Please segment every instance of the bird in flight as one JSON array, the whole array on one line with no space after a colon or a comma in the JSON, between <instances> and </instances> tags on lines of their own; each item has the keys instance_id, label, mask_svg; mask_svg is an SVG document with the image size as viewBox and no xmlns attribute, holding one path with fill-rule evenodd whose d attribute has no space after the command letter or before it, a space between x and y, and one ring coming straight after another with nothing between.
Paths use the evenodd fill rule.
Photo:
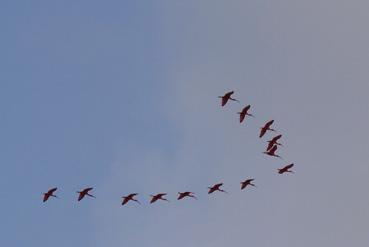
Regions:
<instances>
[{"instance_id":1,"label":"bird in flight","mask_svg":"<svg viewBox=\"0 0 369 247\"><path fill-rule=\"evenodd\" d=\"M180 200L186 197L191 197L195 199L197 199L197 197L193 194L195 193L191 192L185 191L187 192L178 192L178 196L177 200Z\"/></svg>"},{"instance_id":2,"label":"bird in flight","mask_svg":"<svg viewBox=\"0 0 369 247\"><path fill-rule=\"evenodd\" d=\"M245 181L241 182L241 190L245 189L248 185L256 187L256 185L251 182L255 180L253 179L246 179Z\"/></svg>"},{"instance_id":3,"label":"bird in flight","mask_svg":"<svg viewBox=\"0 0 369 247\"><path fill-rule=\"evenodd\" d=\"M231 97L232 94L234 94L234 91L231 91L226 93L222 96L219 96L217 97L222 99L221 101L221 105L222 107L225 106L228 101L229 100L230 100L234 101L239 102L239 101Z\"/></svg>"},{"instance_id":4,"label":"bird in flight","mask_svg":"<svg viewBox=\"0 0 369 247\"><path fill-rule=\"evenodd\" d=\"M240 115L239 121L241 124L244 120L246 116L248 116L255 117L251 114L247 112L249 111L251 107L252 106L248 105L244 107L241 112L238 112L239 116Z\"/></svg>"},{"instance_id":5,"label":"bird in flight","mask_svg":"<svg viewBox=\"0 0 369 247\"><path fill-rule=\"evenodd\" d=\"M53 194L57 189L56 187L51 189L49 189L45 194L44 192L43 202L45 202L50 198L48 197L53 197L58 198L57 196Z\"/></svg>"},{"instance_id":6,"label":"bird in flight","mask_svg":"<svg viewBox=\"0 0 369 247\"><path fill-rule=\"evenodd\" d=\"M285 173L286 172L295 173L291 170L290 169L295 165L292 163L280 169L278 169L278 173L281 174Z\"/></svg>"},{"instance_id":7,"label":"bird in flight","mask_svg":"<svg viewBox=\"0 0 369 247\"><path fill-rule=\"evenodd\" d=\"M274 153L277 151L277 145L275 145L267 151L266 152L262 152L270 156L277 157L282 159L282 157Z\"/></svg>"},{"instance_id":8,"label":"bird in flight","mask_svg":"<svg viewBox=\"0 0 369 247\"><path fill-rule=\"evenodd\" d=\"M259 137L262 138L264 135L268 130L272 131L276 131L273 129L269 127L274 123L274 120L271 120L267 122L261 129Z\"/></svg>"},{"instance_id":9,"label":"bird in flight","mask_svg":"<svg viewBox=\"0 0 369 247\"><path fill-rule=\"evenodd\" d=\"M122 200L123 198L122 205L124 205L130 201L134 201L138 203L138 204L142 204L136 199L133 198L139 194L137 193L133 193L126 196L124 196L123 195Z\"/></svg>"},{"instance_id":10,"label":"bird in flight","mask_svg":"<svg viewBox=\"0 0 369 247\"><path fill-rule=\"evenodd\" d=\"M90 194L89 195L89 191L90 191L94 188L86 188L81 191L77 191L78 195L79 193L78 200L79 201L81 201L86 195L94 198L96 197Z\"/></svg>"},{"instance_id":11,"label":"bird in flight","mask_svg":"<svg viewBox=\"0 0 369 247\"><path fill-rule=\"evenodd\" d=\"M268 144L267 151L271 149L274 145L278 145L283 146L280 142L279 144L278 141L282 136L283 135L278 135L272 138L272 139L268 141Z\"/></svg>"},{"instance_id":12,"label":"bird in flight","mask_svg":"<svg viewBox=\"0 0 369 247\"><path fill-rule=\"evenodd\" d=\"M229 193L226 191L219 188L223 185L223 183L219 183L212 186L213 187L208 187L209 191L208 190L208 194L210 194L216 191L224 192L225 193Z\"/></svg>"},{"instance_id":13,"label":"bird in flight","mask_svg":"<svg viewBox=\"0 0 369 247\"><path fill-rule=\"evenodd\" d=\"M163 200L168 202L170 201L163 197L168 194L164 193L160 193L155 195L149 195L152 197L150 203L150 204L156 202L158 200Z\"/></svg>"}]
</instances>

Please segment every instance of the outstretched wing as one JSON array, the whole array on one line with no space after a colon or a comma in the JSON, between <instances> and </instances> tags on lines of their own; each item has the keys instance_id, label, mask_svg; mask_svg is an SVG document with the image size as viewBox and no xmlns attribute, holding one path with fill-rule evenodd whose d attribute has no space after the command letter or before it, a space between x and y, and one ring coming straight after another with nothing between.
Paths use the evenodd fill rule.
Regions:
<instances>
[{"instance_id":1,"label":"outstretched wing","mask_svg":"<svg viewBox=\"0 0 369 247\"><path fill-rule=\"evenodd\" d=\"M79 194L78 201L80 201L84 198L85 194L85 193L80 192Z\"/></svg>"},{"instance_id":2,"label":"outstretched wing","mask_svg":"<svg viewBox=\"0 0 369 247\"><path fill-rule=\"evenodd\" d=\"M270 121L266 123L265 127L268 129L274 122L274 120L270 120Z\"/></svg>"},{"instance_id":3,"label":"outstretched wing","mask_svg":"<svg viewBox=\"0 0 369 247\"><path fill-rule=\"evenodd\" d=\"M90 191L94 188L91 187L89 188L87 188L83 191L88 192Z\"/></svg>"},{"instance_id":4,"label":"outstretched wing","mask_svg":"<svg viewBox=\"0 0 369 247\"><path fill-rule=\"evenodd\" d=\"M246 182L242 182L241 185L241 189L242 191L245 187L246 189L247 183Z\"/></svg>"},{"instance_id":5,"label":"outstretched wing","mask_svg":"<svg viewBox=\"0 0 369 247\"><path fill-rule=\"evenodd\" d=\"M122 205L126 205L124 204L129 203L127 202L131 199L128 197L123 197Z\"/></svg>"},{"instance_id":6,"label":"outstretched wing","mask_svg":"<svg viewBox=\"0 0 369 247\"><path fill-rule=\"evenodd\" d=\"M259 138L262 138L266 132L268 130L264 127L266 126L262 127L260 133Z\"/></svg>"},{"instance_id":7,"label":"outstretched wing","mask_svg":"<svg viewBox=\"0 0 369 247\"><path fill-rule=\"evenodd\" d=\"M225 106L229 99L230 98L224 96L223 95L222 100L221 106Z\"/></svg>"},{"instance_id":8,"label":"outstretched wing","mask_svg":"<svg viewBox=\"0 0 369 247\"><path fill-rule=\"evenodd\" d=\"M240 119L239 120L241 124L244 120L246 115L246 113L242 111L240 114Z\"/></svg>"},{"instance_id":9,"label":"outstretched wing","mask_svg":"<svg viewBox=\"0 0 369 247\"><path fill-rule=\"evenodd\" d=\"M43 202L46 202L50 196L48 193L45 193L43 198Z\"/></svg>"},{"instance_id":10,"label":"outstretched wing","mask_svg":"<svg viewBox=\"0 0 369 247\"><path fill-rule=\"evenodd\" d=\"M271 155L275 155L275 153L277 149L277 145L274 145L269 151L269 152Z\"/></svg>"},{"instance_id":11,"label":"outstretched wing","mask_svg":"<svg viewBox=\"0 0 369 247\"><path fill-rule=\"evenodd\" d=\"M57 187L51 189L46 193L50 193L50 194L54 193L57 189Z\"/></svg>"},{"instance_id":12,"label":"outstretched wing","mask_svg":"<svg viewBox=\"0 0 369 247\"><path fill-rule=\"evenodd\" d=\"M292 164L288 165L285 167L286 169L287 170L293 167L294 166L293 162Z\"/></svg>"},{"instance_id":13,"label":"outstretched wing","mask_svg":"<svg viewBox=\"0 0 369 247\"><path fill-rule=\"evenodd\" d=\"M274 137L271 141L272 142L277 142L282 136L283 135L278 135Z\"/></svg>"},{"instance_id":14,"label":"outstretched wing","mask_svg":"<svg viewBox=\"0 0 369 247\"><path fill-rule=\"evenodd\" d=\"M266 151L268 151L274 146L275 142L271 141L269 141L268 146Z\"/></svg>"}]
</instances>

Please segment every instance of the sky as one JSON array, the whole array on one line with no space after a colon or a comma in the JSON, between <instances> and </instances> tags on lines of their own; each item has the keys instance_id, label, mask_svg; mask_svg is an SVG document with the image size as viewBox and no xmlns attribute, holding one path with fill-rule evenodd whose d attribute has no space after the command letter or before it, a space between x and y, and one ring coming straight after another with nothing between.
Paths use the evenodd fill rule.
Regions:
<instances>
[{"instance_id":1,"label":"sky","mask_svg":"<svg viewBox=\"0 0 369 247\"><path fill-rule=\"evenodd\" d=\"M58 1L1 1L0 6L0 69L0 190L1 202L0 246L109 246L179 246L220 246L365 246L369 244L369 130L369 48L368 18L369 5L367 1L320 0L304 1L234 0L168 1ZM269 133L263 140L258 138L259 128L270 119L275 119L274 126L281 135L284 147L277 150L284 160L264 156L265 141L274 135ZM255 116L241 125L236 114L245 104L251 104L251 111ZM231 89L242 103L231 102L222 109L218 97ZM122 208L120 196L137 192L142 205L131 203ZM221 181L229 194L207 195L207 187ZM176 201L177 192L186 190L194 191L200 200ZM165 191L170 201L148 205L149 195ZM91 186L96 199L87 198L78 203L76 191ZM257 188L241 191L239 182L249 177L255 178ZM46 204L42 202L43 193L55 185L60 199L51 198ZM279 175L276 169L293 162L295 174Z\"/></svg>"}]
</instances>

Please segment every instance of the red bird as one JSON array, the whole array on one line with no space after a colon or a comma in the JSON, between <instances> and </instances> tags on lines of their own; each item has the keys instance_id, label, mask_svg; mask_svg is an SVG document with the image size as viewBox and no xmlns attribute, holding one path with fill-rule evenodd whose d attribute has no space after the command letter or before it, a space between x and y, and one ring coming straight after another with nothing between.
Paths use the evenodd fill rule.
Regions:
<instances>
[{"instance_id":1,"label":"red bird","mask_svg":"<svg viewBox=\"0 0 369 247\"><path fill-rule=\"evenodd\" d=\"M241 182L241 190L245 189L248 185L256 187L256 185L251 182L255 180L253 179L246 179L245 181Z\"/></svg>"},{"instance_id":2,"label":"red bird","mask_svg":"<svg viewBox=\"0 0 369 247\"><path fill-rule=\"evenodd\" d=\"M278 135L276 136L270 140L269 139L268 144L267 151L271 149L274 145L278 145L283 146L282 144L277 142L282 136L283 135Z\"/></svg>"},{"instance_id":3,"label":"red bird","mask_svg":"<svg viewBox=\"0 0 369 247\"><path fill-rule=\"evenodd\" d=\"M208 194L210 194L216 191L224 192L225 193L229 193L224 190L220 189L220 188L223 184L224 183L219 183L212 186L213 187L208 187L209 191L208 190Z\"/></svg>"},{"instance_id":4,"label":"red bird","mask_svg":"<svg viewBox=\"0 0 369 247\"><path fill-rule=\"evenodd\" d=\"M281 174L285 173L286 172L295 173L292 171L288 169L290 169L295 165L292 163L280 169L278 169L278 173Z\"/></svg>"},{"instance_id":5,"label":"red bird","mask_svg":"<svg viewBox=\"0 0 369 247\"><path fill-rule=\"evenodd\" d=\"M243 108L241 112L238 112L238 113L240 116L239 120L241 124L243 122L246 116L249 116L254 117L253 115L248 113L248 112L251 107L252 106L248 105L247 106Z\"/></svg>"},{"instance_id":6,"label":"red bird","mask_svg":"<svg viewBox=\"0 0 369 247\"><path fill-rule=\"evenodd\" d=\"M276 154L275 153L277 149L277 145L274 145L272 148L265 152L262 152L270 156L277 157L282 159L283 158Z\"/></svg>"},{"instance_id":7,"label":"red bird","mask_svg":"<svg viewBox=\"0 0 369 247\"><path fill-rule=\"evenodd\" d=\"M165 199L164 196L168 194L165 193L161 193L154 195L150 195L152 198L150 202L151 203L153 203L158 200L163 200L169 202L169 200Z\"/></svg>"},{"instance_id":8,"label":"red bird","mask_svg":"<svg viewBox=\"0 0 369 247\"><path fill-rule=\"evenodd\" d=\"M78 201L81 201L86 195L91 197L95 198L93 195L89 194L89 190L90 191L94 188L86 188L81 191L77 191L77 193L79 193Z\"/></svg>"},{"instance_id":9,"label":"red bird","mask_svg":"<svg viewBox=\"0 0 369 247\"><path fill-rule=\"evenodd\" d=\"M179 195L177 199L178 200L180 200L186 197L191 197L195 199L197 199L197 197L193 194L195 193L191 192L185 191L187 192L178 192L178 196Z\"/></svg>"},{"instance_id":10,"label":"red bird","mask_svg":"<svg viewBox=\"0 0 369 247\"><path fill-rule=\"evenodd\" d=\"M222 99L221 104L222 107L225 106L229 99L230 100L235 101L239 102L239 101L231 97L232 94L234 94L234 91L231 91L226 93L222 96L219 96L217 97Z\"/></svg>"},{"instance_id":11,"label":"red bird","mask_svg":"<svg viewBox=\"0 0 369 247\"><path fill-rule=\"evenodd\" d=\"M123 195L122 200L123 198L122 205L124 205L130 201L134 201L138 203L138 204L142 204L136 199L133 198L139 194L137 193L133 193L126 196L124 196Z\"/></svg>"},{"instance_id":12,"label":"red bird","mask_svg":"<svg viewBox=\"0 0 369 247\"><path fill-rule=\"evenodd\" d=\"M53 197L58 198L57 196L53 194L57 189L56 187L54 188L53 188L49 190L47 191L49 192L44 193L43 202L45 202L50 198L48 197Z\"/></svg>"},{"instance_id":13,"label":"red bird","mask_svg":"<svg viewBox=\"0 0 369 247\"><path fill-rule=\"evenodd\" d=\"M274 122L274 120L271 120L265 124L261 129L259 137L262 138L266 132L266 131L270 130L271 131L275 131L275 130L270 128L270 127Z\"/></svg>"}]
</instances>

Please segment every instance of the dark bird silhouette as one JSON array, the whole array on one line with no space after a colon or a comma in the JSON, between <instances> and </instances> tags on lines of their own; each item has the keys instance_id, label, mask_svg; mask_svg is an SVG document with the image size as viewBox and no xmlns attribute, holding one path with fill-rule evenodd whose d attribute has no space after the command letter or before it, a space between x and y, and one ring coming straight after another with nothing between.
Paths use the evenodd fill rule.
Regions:
<instances>
[{"instance_id":1,"label":"dark bird silhouette","mask_svg":"<svg viewBox=\"0 0 369 247\"><path fill-rule=\"evenodd\" d=\"M239 102L239 101L231 97L232 94L234 94L234 91L231 91L226 93L222 96L219 96L217 97L222 99L221 101L221 105L222 107L225 106L228 101L229 100L230 100L234 101Z\"/></svg>"},{"instance_id":2,"label":"dark bird silhouette","mask_svg":"<svg viewBox=\"0 0 369 247\"><path fill-rule=\"evenodd\" d=\"M259 137L262 138L264 135L268 130L272 131L276 131L273 129L269 127L274 123L274 120L271 120L265 124L261 129Z\"/></svg>"},{"instance_id":3,"label":"dark bird silhouette","mask_svg":"<svg viewBox=\"0 0 369 247\"><path fill-rule=\"evenodd\" d=\"M248 116L255 117L251 114L247 112L249 111L251 107L252 106L248 105L247 106L243 108L241 112L238 112L238 113L240 116L239 120L241 124L243 122L246 116Z\"/></svg>"},{"instance_id":4,"label":"dark bird silhouette","mask_svg":"<svg viewBox=\"0 0 369 247\"><path fill-rule=\"evenodd\" d=\"M126 196L124 196L123 195L122 200L123 198L122 205L124 205L130 201L134 201L138 203L138 204L142 204L136 199L133 198L139 194L137 193L133 193Z\"/></svg>"},{"instance_id":5,"label":"dark bird silhouette","mask_svg":"<svg viewBox=\"0 0 369 247\"><path fill-rule=\"evenodd\" d=\"M283 146L282 144L277 142L282 136L283 135L278 135L276 136L270 140L269 139L268 144L267 151L273 147L274 145L278 145Z\"/></svg>"},{"instance_id":6,"label":"dark bird silhouette","mask_svg":"<svg viewBox=\"0 0 369 247\"><path fill-rule=\"evenodd\" d=\"M282 174L286 172L294 173L294 172L290 170L294 165L293 163L290 164L280 169L278 169L278 173L281 174Z\"/></svg>"},{"instance_id":7,"label":"dark bird silhouette","mask_svg":"<svg viewBox=\"0 0 369 247\"><path fill-rule=\"evenodd\" d=\"M282 159L282 157L274 153L277 151L277 145L274 145L273 147L268 150L268 151L262 153L269 155L270 156L277 157Z\"/></svg>"},{"instance_id":8,"label":"dark bird silhouette","mask_svg":"<svg viewBox=\"0 0 369 247\"><path fill-rule=\"evenodd\" d=\"M170 201L163 197L168 194L164 193L160 193L155 195L150 195L152 198L150 202L150 204L153 203L158 200L163 200L168 202Z\"/></svg>"},{"instance_id":9,"label":"dark bird silhouette","mask_svg":"<svg viewBox=\"0 0 369 247\"><path fill-rule=\"evenodd\" d=\"M48 197L53 197L58 198L57 196L53 194L57 189L56 187L54 188L53 188L49 190L47 191L49 192L44 193L43 202L45 202L50 198Z\"/></svg>"},{"instance_id":10,"label":"dark bird silhouette","mask_svg":"<svg viewBox=\"0 0 369 247\"><path fill-rule=\"evenodd\" d=\"M219 188L223 185L223 183L219 183L212 186L213 187L208 187L209 191L208 190L208 194L210 194L216 191L224 192L225 193L229 193L226 191Z\"/></svg>"},{"instance_id":11,"label":"dark bird silhouette","mask_svg":"<svg viewBox=\"0 0 369 247\"><path fill-rule=\"evenodd\" d=\"M180 200L186 197L191 197L195 199L197 199L197 197L193 194L195 193L191 192L185 191L187 192L178 192L178 196L177 200Z\"/></svg>"},{"instance_id":12,"label":"dark bird silhouette","mask_svg":"<svg viewBox=\"0 0 369 247\"><path fill-rule=\"evenodd\" d=\"M93 195L89 194L89 190L90 191L94 188L86 188L81 191L77 191L78 195L79 193L78 200L79 201L81 201L86 195L91 197L95 198Z\"/></svg>"},{"instance_id":13,"label":"dark bird silhouette","mask_svg":"<svg viewBox=\"0 0 369 247\"><path fill-rule=\"evenodd\" d=\"M253 179L246 179L245 181L241 182L241 190L245 189L248 185L256 187L256 185L251 182L255 180Z\"/></svg>"}]
</instances>

